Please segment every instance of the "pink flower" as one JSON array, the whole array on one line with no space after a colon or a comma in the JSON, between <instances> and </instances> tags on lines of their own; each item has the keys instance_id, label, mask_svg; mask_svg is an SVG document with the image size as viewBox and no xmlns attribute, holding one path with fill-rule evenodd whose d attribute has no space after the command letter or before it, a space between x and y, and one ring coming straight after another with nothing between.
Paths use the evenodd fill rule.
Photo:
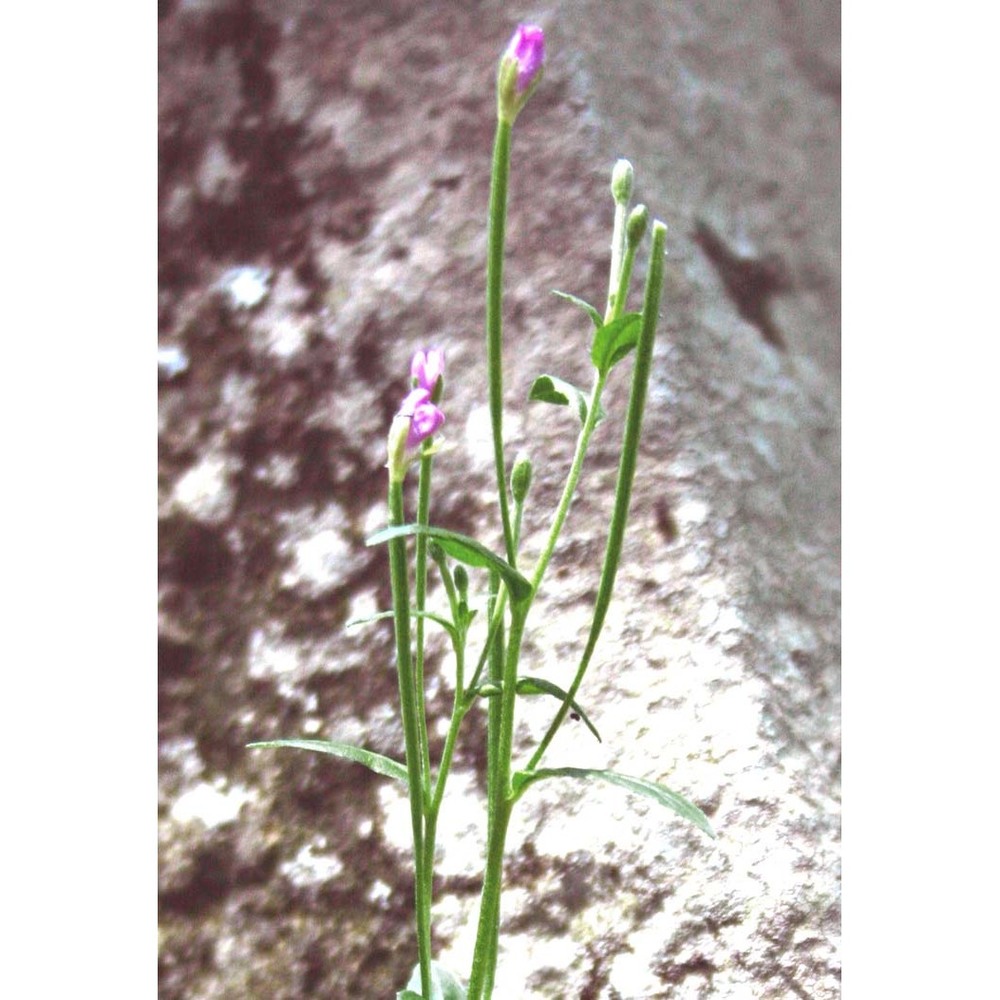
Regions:
<instances>
[{"instance_id":1,"label":"pink flower","mask_svg":"<svg viewBox=\"0 0 1000 1000\"><path fill-rule=\"evenodd\" d=\"M545 54L544 32L540 26L520 23L500 60L497 83L498 116L501 121L512 125L520 111L528 101L541 79Z\"/></svg>"},{"instance_id":2,"label":"pink flower","mask_svg":"<svg viewBox=\"0 0 1000 1000\"><path fill-rule=\"evenodd\" d=\"M409 428L406 440L407 450L414 450L427 438L433 435L444 423L445 417L442 411L432 403L430 392L424 388L415 388L405 397L397 416L403 418L409 418Z\"/></svg>"},{"instance_id":3,"label":"pink flower","mask_svg":"<svg viewBox=\"0 0 1000 1000\"><path fill-rule=\"evenodd\" d=\"M503 57L515 60L517 64L517 80L516 87L518 94L522 93L533 83L543 64L545 52L544 33L540 26L528 24L520 24L514 34Z\"/></svg>"},{"instance_id":4,"label":"pink flower","mask_svg":"<svg viewBox=\"0 0 1000 1000\"><path fill-rule=\"evenodd\" d=\"M387 466L391 483L398 484L403 482L408 468L417 458L421 444L438 431L445 421L444 414L433 401L435 394L439 397L443 387L444 353L439 348L416 352L411 364L411 376L418 384L407 394L391 424L387 440Z\"/></svg>"},{"instance_id":5,"label":"pink flower","mask_svg":"<svg viewBox=\"0 0 1000 1000\"><path fill-rule=\"evenodd\" d=\"M426 350L419 350L414 354L411 364L411 377L415 386L426 390L433 395L439 379L443 377L445 368L445 357L443 349L437 348L430 348Z\"/></svg>"}]
</instances>

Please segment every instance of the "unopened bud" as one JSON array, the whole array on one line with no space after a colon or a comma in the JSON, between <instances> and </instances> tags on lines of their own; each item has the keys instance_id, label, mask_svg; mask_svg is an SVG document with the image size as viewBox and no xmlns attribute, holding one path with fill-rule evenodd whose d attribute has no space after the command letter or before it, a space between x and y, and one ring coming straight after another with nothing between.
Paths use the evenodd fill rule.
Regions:
<instances>
[{"instance_id":1,"label":"unopened bud","mask_svg":"<svg viewBox=\"0 0 1000 1000\"><path fill-rule=\"evenodd\" d=\"M511 493L515 503L519 505L523 503L528 493L531 483L533 468L530 458L524 453L520 453L515 460L511 475Z\"/></svg>"},{"instance_id":2,"label":"unopened bud","mask_svg":"<svg viewBox=\"0 0 1000 1000\"><path fill-rule=\"evenodd\" d=\"M628 218L626 226L626 235L629 246L636 247L642 240L647 228L649 217L649 211L646 205L640 204L633 209Z\"/></svg>"},{"instance_id":3,"label":"unopened bud","mask_svg":"<svg viewBox=\"0 0 1000 1000\"><path fill-rule=\"evenodd\" d=\"M468 592L469 582L468 572L463 565L460 564L455 566L453 577L456 589L461 599L465 600Z\"/></svg>"},{"instance_id":4,"label":"unopened bud","mask_svg":"<svg viewBox=\"0 0 1000 1000\"><path fill-rule=\"evenodd\" d=\"M611 191L616 203L627 205L632 193L634 174L633 166L627 159L621 158L616 163L613 169L611 183Z\"/></svg>"},{"instance_id":5,"label":"unopened bud","mask_svg":"<svg viewBox=\"0 0 1000 1000\"><path fill-rule=\"evenodd\" d=\"M497 81L498 115L501 120L511 125L539 83L542 75L545 52L543 29L536 25L522 24L518 27L500 61Z\"/></svg>"}]
</instances>

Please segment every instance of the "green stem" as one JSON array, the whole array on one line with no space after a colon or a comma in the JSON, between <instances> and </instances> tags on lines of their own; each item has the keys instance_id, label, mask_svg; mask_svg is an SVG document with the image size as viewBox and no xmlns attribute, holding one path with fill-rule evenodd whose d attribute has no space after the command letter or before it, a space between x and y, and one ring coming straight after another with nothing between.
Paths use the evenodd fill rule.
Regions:
<instances>
[{"instance_id":1,"label":"green stem","mask_svg":"<svg viewBox=\"0 0 1000 1000\"><path fill-rule=\"evenodd\" d=\"M507 558L511 565L515 565L515 550L507 492L507 479L503 445L503 427L502 316L503 264L511 134L511 124L499 120L497 127L493 154L489 214L486 320L489 401L499 502Z\"/></svg>"},{"instance_id":2,"label":"green stem","mask_svg":"<svg viewBox=\"0 0 1000 1000\"><path fill-rule=\"evenodd\" d=\"M491 622L496 621L496 629L487 649L488 680L497 686L502 686L504 670L504 621L502 604L505 600L506 590L500 592L500 577L494 570L490 573L490 601L488 606ZM495 791L493 783L498 771L498 758L502 720L502 706L500 696L489 697L487 711L487 773L488 823L487 838L491 838L495 814Z\"/></svg>"},{"instance_id":3,"label":"green stem","mask_svg":"<svg viewBox=\"0 0 1000 1000\"><path fill-rule=\"evenodd\" d=\"M468 708L464 693L464 675L465 649L467 633L465 627L458 630L458 640L454 645L456 664L455 692L451 719L428 811L428 820L435 822L442 802L446 780L449 773L459 729Z\"/></svg>"},{"instance_id":4,"label":"green stem","mask_svg":"<svg viewBox=\"0 0 1000 1000\"><path fill-rule=\"evenodd\" d=\"M595 376L595 380L585 422L579 434L574 455L566 483L553 519L545 546L537 561L531 580L532 590L531 600L533 600L552 556L565 521L582 471L584 461L591 437L596 426L600 409L600 400L608 375L597 372Z\"/></svg>"},{"instance_id":5,"label":"green stem","mask_svg":"<svg viewBox=\"0 0 1000 1000\"><path fill-rule=\"evenodd\" d=\"M624 259L621 265L617 290L614 295L609 298L605 319L605 323L609 323L618 318L623 314L626 302L638 244L627 240Z\"/></svg>"},{"instance_id":6,"label":"green stem","mask_svg":"<svg viewBox=\"0 0 1000 1000\"><path fill-rule=\"evenodd\" d=\"M507 598L507 592L505 588L500 591L499 598L491 596L487 610L489 621L487 637L481 655L468 686L466 693L467 702L471 703L475 696L475 692L483 669L491 654L495 650L494 642L498 641L502 649L501 629ZM498 671L497 676L502 672Z\"/></svg>"},{"instance_id":7,"label":"green stem","mask_svg":"<svg viewBox=\"0 0 1000 1000\"><path fill-rule=\"evenodd\" d=\"M499 731L495 751L491 756L487 781L489 825L486 866L482 891L479 923L467 1000L478 1000L490 996L497 961L504 848L512 805L511 764L515 715L517 667L524 630L528 601L512 604L510 630L503 666L502 690L499 698L492 698L491 702L499 701Z\"/></svg>"},{"instance_id":8,"label":"green stem","mask_svg":"<svg viewBox=\"0 0 1000 1000\"><path fill-rule=\"evenodd\" d=\"M421 990L425 997L431 996L430 888L425 851L424 823L425 781L422 765L425 755L420 744L421 728L417 719L418 700L411 652L409 586L405 538L396 538L389 541L390 573L393 599L398 676L413 836L415 877L414 881L415 903ZM389 521L391 526L405 524L402 483L389 481Z\"/></svg>"},{"instance_id":9,"label":"green stem","mask_svg":"<svg viewBox=\"0 0 1000 1000\"><path fill-rule=\"evenodd\" d=\"M420 740L423 755L422 770L425 780L429 781L430 770L429 745L426 724L425 689L424 678L425 646L424 642L425 620L419 615L415 622L416 641L415 678L414 682ZM422 613L426 608L427 572L427 553L428 539L426 535L417 534L415 544L415 585L414 608ZM421 453L418 492L417 523L426 527L429 523L430 489L433 455L427 453L428 447L426 442ZM429 795L429 788L424 788L424 794Z\"/></svg>"},{"instance_id":10,"label":"green stem","mask_svg":"<svg viewBox=\"0 0 1000 1000\"><path fill-rule=\"evenodd\" d=\"M628 205L627 200L620 201L616 199L612 240L608 295L605 319L605 323L610 322L614 311L620 312L619 302L622 297L620 277L622 272L622 257L626 244L626 237L625 230Z\"/></svg>"},{"instance_id":11,"label":"green stem","mask_svg":"<svg viewBox=\"0 0 1000 1000\"><path fill-rule=\"evenodd\" d=\"M666 225L657 220L653 225L653 239L644 298L642 325L636 353L613 509L593 620L584 653L573 681L557 714L528 764L527 770L535 769L568 713L589 665L609 607L622 547L627 520L652 361L652 355L663 280Z\"/></svg>"}]
</instances>

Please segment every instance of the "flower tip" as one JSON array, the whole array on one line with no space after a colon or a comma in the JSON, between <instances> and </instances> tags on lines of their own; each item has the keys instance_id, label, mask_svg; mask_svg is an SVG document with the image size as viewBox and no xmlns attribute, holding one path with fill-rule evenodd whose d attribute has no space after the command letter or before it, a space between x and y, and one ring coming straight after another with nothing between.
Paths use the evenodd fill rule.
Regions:
<instances>
[{"instance_id":1,"label":"flower tip","mask_svg":"<svg viewBox=\"0 0 1000 1000\"><path fill-rule=\"evenodd\" d=\"M433 347L425 350L418 350L414 355L411 362L411 380L414 387L422 389L433 395L445 371L445 354L442 348Z\"/></svg>"},{"instance_id":2,"label":"flower tip","mask_svg":"<svg viewBox=\"0 0 1000 1000\"><path fill-rule=\"evenodd\" d=\"M543 29L539 25L521 23L517 28L500 61L498 80L498 113L501 120L511 124L530 97L541 79L545 55L545 41Z\"/></svg>"},{"instance_id":3,"label":"flower tip","mask_svg":"<svg viewBox=\"0 0 1000 1000\"><path fill-rule=\"evenodd\" d=\"M621 158L616 161L612 172L611 189L614 200L618 203L627 205L631 197L634 179L634 168L628 159Z\"/></svg>"},{"instance_id":4,"label":"flower tip","mask_svg":"<svg viewBox=\"0 0 1000 1000\"><path fill-rule=\"evenodd\" d=\"M517 91L522 94L532 83L544 63L545 48L544 31L540 26L522 23L518 25L509 45L506 55L517 61L518 68L517 83Z\"/></svg>"}]
</instances>

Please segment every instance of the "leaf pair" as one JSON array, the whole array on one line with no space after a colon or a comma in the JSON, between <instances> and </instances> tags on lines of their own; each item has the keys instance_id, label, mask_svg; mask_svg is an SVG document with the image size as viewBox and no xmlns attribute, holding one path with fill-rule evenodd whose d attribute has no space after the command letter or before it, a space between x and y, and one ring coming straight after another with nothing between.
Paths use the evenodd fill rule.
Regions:
<instances>
[{"instance_id":1,"label":"leaf pair","mask_svg":"<svg viewBox=\"0 0 1000 1000\"><path fill-rule=\"evenodd\" d=\"M598 311L587 302L569 293L554 291L556 295L584 309L594 322L595 331L591 347L591 360L601 376L606 377L613 367L633 350L637 343L641 327L641 313L634 312L628 313L608 323L604 323ZM571 383L554 375L544 374L536 378L529 393L529 400L574 407L582 425L586 423L592 401L590 395ZM599 403L594 425L604 419L606 415Z\"/></svg>"},{"instance_id":2,"label":"leaf pair","mask_svg":"<svg viewBox=\"0 0 1000 1000\"><path fill-rule=\"evenodd\" d=\"M691 822L710 836L715 837L708 820L700 809L683 797L660 784L608 770L568 767L516 772L512 780L514 794L518 797L531 785L543 779L554 777L567 777L582 780L598 779L615 785L626 790L650 798ZM407 771L403 764L375 752L349 744L315 739L283 739L249 744L250 748L293 748L325 753L365 765L375 773L407 783Z\"/></svg>"}]
</instances>

